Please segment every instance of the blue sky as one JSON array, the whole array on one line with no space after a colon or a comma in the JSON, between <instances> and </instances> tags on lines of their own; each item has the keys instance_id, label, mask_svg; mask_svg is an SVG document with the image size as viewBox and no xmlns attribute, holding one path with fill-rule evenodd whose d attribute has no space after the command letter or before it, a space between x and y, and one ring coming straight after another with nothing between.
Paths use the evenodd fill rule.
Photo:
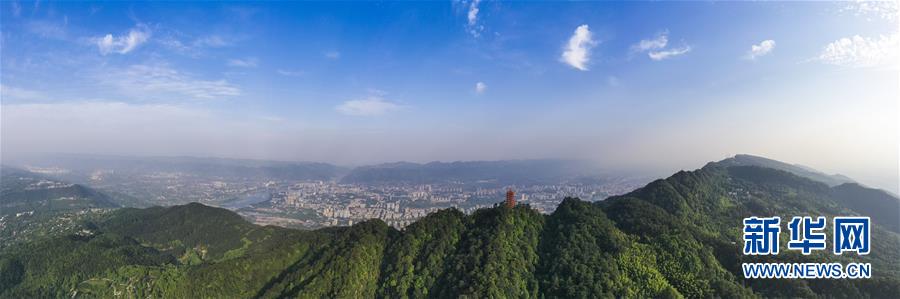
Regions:
<instances>
[{"instance_id":1,"label":"blue sky","mask_svg":"<svg viewBox=\"0 0 900 299\"><path fill-rule=\"evenodd\" d=\"M667 172L691 168L738 153L752 153L854 176L867 183L897 191L898 153L898 23L896 2L754 3L687 2L641 3L476 2L234 3L1 2L2 151L6 158L29 152L65 152L138 155L188 155L333 162L353 164L406 160L413 161L530 158L584 158L615 167Z\"/></svg>"}]
</instances>

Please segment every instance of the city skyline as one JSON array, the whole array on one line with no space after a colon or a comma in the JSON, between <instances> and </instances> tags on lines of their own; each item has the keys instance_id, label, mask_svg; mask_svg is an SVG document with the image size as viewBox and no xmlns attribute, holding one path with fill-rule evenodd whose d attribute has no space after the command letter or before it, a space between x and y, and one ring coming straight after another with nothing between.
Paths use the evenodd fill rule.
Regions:
<instances>
[{"instance_id":1,"label":"city skyline","mask_svg":"<svg viewBox=\"0 0 900 299\"><path fill-rule=\"evenodd\" d=\"M864 183L898 193L898 23L896 2L754 3L510 3L488 1L399 3L57 3L11 1L2 3L2 81L0 87L3 140L0 149L5 160L37 151L146 156L204 156L299 161L319 161L350 165L400 161L412 162L552 158L585 159L617 169L644 169L663 174L744 153L807 165L826 172L845 174Z\"/></svg>"}]
</instances>

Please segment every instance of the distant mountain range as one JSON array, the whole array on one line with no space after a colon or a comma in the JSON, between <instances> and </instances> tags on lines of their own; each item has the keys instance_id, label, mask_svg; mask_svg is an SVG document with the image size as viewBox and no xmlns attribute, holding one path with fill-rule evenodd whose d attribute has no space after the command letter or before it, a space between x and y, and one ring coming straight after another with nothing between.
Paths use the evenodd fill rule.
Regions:
<instances>
[{"instance_id":1,"label":"distant mountain range","mask_svg":"<svg viewBox=\"0 0 900 299\"><path fill-rule=\"evenodd\" d=\"M585 177L596 177L602 175L600 169L584 161L562 160L503 160L499 161L469 161L447 162L432 162L424 164L402 162L356 167L340 180L344 183L362 183L369 184L394 183L422 184L455 182L464 183L527 184L557 182Z\"/></svg>"},{"instance_id":2,"label":"distant mountain range","mask_svg":"<svg viewBox=\"0 0 900 299\"><path fill-rule=\"evenodd\" d=\"M540 160L464 161L450 162L432 162L423 164L406 162L389 163L351 168L316 162L291 162L189 157L128 157L81 155L46 155L19 160L16 164L20 167L35 166L57 172L53 176L75 182L89 183L89 176L97 170L110 171L123 175L160 172L189 174L208 177L243 178L302 181L307 180L332 180L344 183L371 184L419 184L456 182L461 183L478 183L508 185L512 184L553 183L570 180L592 180L601 179L611 175L594 164L585 161L544 159Z\"/></svg>"},{"instance_id":3,"label":"distant mountain range","mask_svg":"<svg viewBox=\"0 0 900 299\"><path fill-rule=\"evenodd\" d=\"M55 175L75 181L86 181L88 176L96 170L112 171L124 174L133 174L159 172L176 173L183 173L209 177L220 177L263 178L279 180L331 180L339 177L346 173L349 169L326 163L310 162L292 162L234 159L185 157L129 157L94 155L56 154L52 155L43 155L17 161L16 165L21 167L32 166L59 168L66 171Z\"/></svg>"},{"instance_id":4,"label":"distant mountain range","mask_svg":"<svg viewBox=\"0 0 900 299\"><path fill-rule=\"evenodd\" d=\"M68 172L56 173L52 176L75 182L88 182L87 176L97 170L113 171L125 174L163 172L177 172L209 177L250 178L281 180L335 180L344 183L373 184L420 184L453 182L466 183L524 184L541 183L556 183L561 181L583 179L597 179L611 174L589 161L548 159L529 160L469 161L419 163L399 162L362 166L350 168L317 162L291 162L237 159L182 157L132 157L62 154L36 156L18 161L19 166L37 166L59 168ZM856 182L848 177L838 174L829 175L805 166L786 163L762 157L742 154L713 163L722 166L757 166L782 170L832 186Z\"/></svg>"},{"instance_id":5,"label":"distant mountain range","mask_svg":"<svg viewBox=\"0 0 900 299\"><path fill-rule=\"evenodd\" d=\"M452 208L433 213L399 231L376 219L350 226L306 231L252 225L230 211L198 204L142 209L124 208L85 226L84 233L49 237L0 251L0 297L13 298L55 297L85 297L245 298L378 298L443 297L588 298L613 297L646 298L710 298L785 297L894 298L900 291L900 235L890 226L900 220L896 215L873 215L872 252L867 256L822 254L806 255L783 249L776 258L741 255L741 218L751 216L839 216L878 210L900 210L899 199L849 182L834 187L781 169L717 162L693 171L682 171L624 195L594 203L568 198L551 214L545 216L526 206L486 208L467 216ZM743 279L740 268L742 262L773 262L867 262L873 265L873 278L857 280L827 279L799 280Z\"/></svg>"},{"instance_id":6,"label":"distant mountain range","mask_svg":"<svg viewBox=\"0 0 900 299\"><path fill-rule=\"evenodd\" d=\"M19 169L7 167L0 167L0 250L42 237L76 232L85 220L119 207L110 197L103 193L82 185L65 182Z\"/></svg>"},{"instance_id":7,"label":"distant mountain range","mask_svg":"<svg viewBox=\"0 0 900 299\"><path fill-rule=\"evenodd\" d=\"M61 181L19 169L7 167L0 167L0 215L8 215L25 212L42 213L47 212L77 210L95 208L115 208L119 206L106 195L91 188L78 184L73 184Z\"/></svg>"},{"instance_id":8,"label":"distant mountain range","mask_svg":"<svg viewBox=\"0 0 900 299\"><path fill-rule=\"evenodd\" d=\"M806 166L795 164L790 164L762 157L743 154L739 154L721 161L712 163L725 167L732 166L756 166L776 169L786 171L798 176L821 182L833 187L839 185L846 183L855 183L855 181L845 176L838 174L826 174Z\"/></svg>"},{"instance_id":9,"label":"distant mountain range","mask_svg":"<svg viewBox=\"0 0 900 299\"><path fill-rule=\"evenodd\" d=\"M832 188L833 197L844 206L862 215L870 216L875 221L892 231L900 233L900 203L896 196L883 190L869 188L861 185L850 178L839 174L829 175L809 167L795 164L790 164L762 157L747 155L738 155L718 162L712 162L709 166L723 167L740 166L755 166L780 170L818 182L824 183Z\"/></svg>"}]
</instances>

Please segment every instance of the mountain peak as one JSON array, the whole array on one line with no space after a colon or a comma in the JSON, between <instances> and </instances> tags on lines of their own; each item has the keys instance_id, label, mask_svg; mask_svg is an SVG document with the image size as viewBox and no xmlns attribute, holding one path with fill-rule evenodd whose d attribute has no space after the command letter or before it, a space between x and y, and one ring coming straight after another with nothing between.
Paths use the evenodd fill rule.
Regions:
<instances>
[{"instance_id":1,"label":"mountain peak","mask_svg":"<svg viewBox=\"0 0 900 299\"><path fill-rule=\"evenodd\" d=\"M828 174L807 166L796 164L791 164L764 157L747 154L738 154L732 157L716 162L710 162L704 167L716 167L745 166L755 166L776 169L789 172L802 177L827 184L828 186L832 187L846 183L855 183L855 181L843 175L837 174Z\"/></svg>"}]
</instances>

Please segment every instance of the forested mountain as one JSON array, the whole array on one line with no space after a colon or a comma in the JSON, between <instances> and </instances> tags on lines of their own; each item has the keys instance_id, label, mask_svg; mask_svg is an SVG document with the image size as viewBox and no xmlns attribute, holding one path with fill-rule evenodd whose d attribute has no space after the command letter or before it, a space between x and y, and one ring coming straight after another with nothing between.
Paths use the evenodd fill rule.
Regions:
<instances>
[{"instance_id":1,"label":"forested mountain","mask_svg":"<svg viewBox=\"0 0 900 299\"><path fill-rule=\"evenodd\" d=\"M812 180L821 182L833 187L839 185L847 183L856 183L851 178L838 174L829 175L809 167L797 164L790 164L779 161L757 156L743 154L739 154L732 157L713 163L723 167L734 166L754 166L777 169L789 172L798 176L804 177Z\"/></svg>"},{"instance_id":2,"label":"forested mountain","mask_svg":"<svg viewBox=\"0 0 900 299\"><path fill-rule=\"evenodd\" d=\"M109 197L104 194L83 185L68 183L48 178L19 169L8 167L0 167L0 216L26 212L33 212L38 213L47 212L76 210L94 208L112 208L118 206Z\"/></svg>"},{"instance_id":3,"label":"forested mountain","mask_svg":"<svg viewBox=\"0 0 900 299\"><path fill-rule=\"evenodd\" d=\"M859 214L844 204L847 186L833 187L780 170L753 166L725 166L713 163L694 171L683 171L627 194L592 203L570 198L563 201L552 215L541 215L526 205L481 209L469 216L453 209L436 212L399 231L376 219L350 226L303 231L251 225L229 211L195 204L165 208L123 209L93 223L89 233L48 238L7 249L0 254L0 296L8 298L63 297L276 298L286 297L319 298L523 297L572 298L625 297L637 298L764 297L861 297L890 298L900 294L900 238L877 220L872 232L873 249L869 255L817 253L806 256L788 249L769 259L744 256L741 251L741 219L748 216L826 216ZM860 261L873 264L873 278L857 280L745 280L740 273L740 263L751 261L843 262Z\"/></svg>"},{"instance_id":4,"label":"forested mountain","mask_svg":"<svg viewBox=\"0 0 900 299\"><path fill-rule=\"evenodd\" d=\"M98 217L119 206L109 196L86 186L64 182L16 168L2 166L0 170L0 250L23 242L27 242L42 236L55 235L76 232L81 229L84 221Z\"/></svg>"},{"instance_id":5,"label":"forested mountain","mask_svg":"<svg viewBox=\"0 0 900 299\"><path fill-rule=\"evenodd\" d=\"M877 223L894 232L900 233L900 199L882 190L867 188L855 183L846 183L833 188L835 193L835 197L838 202L862 215L870 216L873 222Z\"/></svg>"}]
</instances>

